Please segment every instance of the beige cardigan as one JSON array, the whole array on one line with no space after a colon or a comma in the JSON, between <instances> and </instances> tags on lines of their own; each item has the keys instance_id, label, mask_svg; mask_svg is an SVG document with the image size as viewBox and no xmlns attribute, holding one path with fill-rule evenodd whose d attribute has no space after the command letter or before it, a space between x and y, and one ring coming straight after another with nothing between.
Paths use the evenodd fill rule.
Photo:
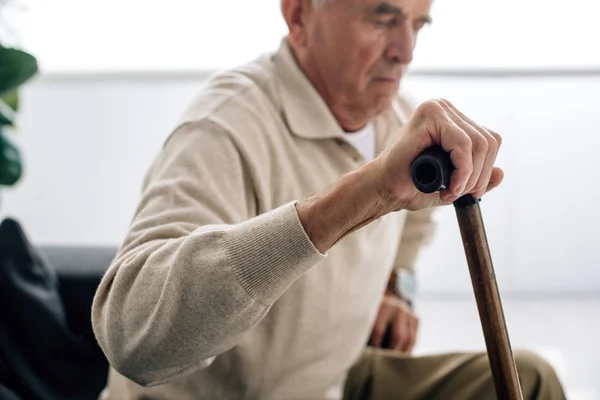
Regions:
<instances>
[{"instance_id":1,"label":"beige cardigan","mask_svg":"<svg viewBox=\"0 0 600 400\"><path fill-rule=\"evenodd\" d=\"M320 97L298 67L284 40L279 50L241 67L215 75L186 111L148 172L140 202L121 249L97 290L92 312L94 332L112 367L103 399L323 399L327 390L341 384L345 373L365 346L392 267L412 268L420 246L432 236L431 210L417 213L398 212L384 217L350 235L324 255L311 244L296 214L295 201L320 191L365 162L348 141ZM378 151L391 141L409 110L400 98L392 108L375 120Z\"/></svg>"}]
</instances>

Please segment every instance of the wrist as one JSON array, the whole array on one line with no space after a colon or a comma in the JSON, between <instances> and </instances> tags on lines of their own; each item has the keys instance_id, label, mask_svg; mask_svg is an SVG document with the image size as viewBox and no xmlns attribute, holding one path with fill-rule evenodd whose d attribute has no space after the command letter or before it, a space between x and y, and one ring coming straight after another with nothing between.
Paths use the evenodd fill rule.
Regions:
<instances>
[{"instance_id":1,"label":"wrist","mask_svg":"<svg viewBox=\"0 0 600 400\"><path fill-rule=\"evenodd\" d=\"M311 197L297 204L298 215L309 237L318 250L325 253L342 238L384 215L400 208L397 201L392 195L385 192L380 184L378 163L372 162L357 170L345 175L326 191Z\"/></svg>"}]
</instances>

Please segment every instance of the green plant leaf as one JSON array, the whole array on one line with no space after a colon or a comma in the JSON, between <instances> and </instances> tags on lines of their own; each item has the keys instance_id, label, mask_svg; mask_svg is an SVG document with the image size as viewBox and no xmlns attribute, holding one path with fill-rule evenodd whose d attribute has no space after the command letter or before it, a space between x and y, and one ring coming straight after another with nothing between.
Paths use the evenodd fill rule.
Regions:
<instances>
[{"instance_id":1,"label":"green plant leaf","mask_svg":"<svg viewBox=\"0 0 600 400\"><path fill-rule=\"evenodd\" d=\"M14 112L18 111L19 105L19 93L17 89L15 89L5 94L0 100L4 101Z\"/></svg>"},{"instance_id":2,"label":"green plant leaf","mask_svg":"<svg viewBox=\"0 0 600 400\"><path fill-rule=\"evenodd\" d=\"M0 129L0 185L11 186L17 183L21 177L23 170L20 153L15 145L10 141L5 133L5 130Z\"/></svg>"},{"instance_id":3,"label":"green plant leaf","mask_svg":"<svg viewBox=\"0 0 600 400\"><path fill-rule=\"evenodd\" d=\"M27 81L38 72L38 64L36 58L30 54L20 50L12 48L0 47L0 97L15 89Z\"/></svg>"},{"instance_id":4,"label":"green plant leaf","mask_svg":"<svg viewBox=\"0 0 600 400\"><path fill-rule=\"evenodd\" d=\"M10 126L14 125L14 121L15 117L13 109L3 101L0 98L0 129L4 126Z\"/></svg>"}]
</instances>

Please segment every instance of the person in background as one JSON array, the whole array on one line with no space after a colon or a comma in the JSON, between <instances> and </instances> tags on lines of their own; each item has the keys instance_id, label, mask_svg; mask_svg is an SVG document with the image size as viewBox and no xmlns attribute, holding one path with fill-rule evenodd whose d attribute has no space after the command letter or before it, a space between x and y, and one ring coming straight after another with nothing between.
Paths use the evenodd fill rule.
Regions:
<instances>
[{"instance_id":1,"label":"person in background","mask_svg":"<svg viewBox=\"0 0 600 400\"><path fill-rule=\"evenodd\" d=\"M494 165L501 143L500 135L469 119L447 100L432 100L415 107L399 94L400 81L412 59L419 30L430 22L431 0L282 0L281 9L289 30L278 51L212 77L182 116L147 173L139 206L118 254L98 287L92 310L94 332L111 365L108 383L100 398L107 399L480 399L496 398L486 352L412 356L419 322L411 308L414 266L418 253L433 235L432 211L469 192L478 198L501 183L504 174ZM409 176L410 164L424 149L437 144L449 152L456 168L449 188L437 194L418 193ZM564 399L562 387L552 366L532 352L514 352L526 399Z\"/></svg>"}]
</instances>

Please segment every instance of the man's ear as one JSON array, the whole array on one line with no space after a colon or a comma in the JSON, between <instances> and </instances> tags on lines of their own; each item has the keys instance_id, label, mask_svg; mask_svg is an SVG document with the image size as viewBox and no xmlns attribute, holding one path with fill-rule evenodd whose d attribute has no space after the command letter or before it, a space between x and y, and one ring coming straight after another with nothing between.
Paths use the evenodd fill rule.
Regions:
<instances>
[{"instance_id":1,"label":"man's ear","mask_svg":"<svg viewBox=\"0 0 600 400\"><path fill-rule=\"evenodd\" d=\"M282 0L281 5L282 13L288 27L289 33L289 39L296 45L304 44L306 39L305 25L307 13L311 11L312 7L311 0Z\"/></svg>"}]
</instances>

